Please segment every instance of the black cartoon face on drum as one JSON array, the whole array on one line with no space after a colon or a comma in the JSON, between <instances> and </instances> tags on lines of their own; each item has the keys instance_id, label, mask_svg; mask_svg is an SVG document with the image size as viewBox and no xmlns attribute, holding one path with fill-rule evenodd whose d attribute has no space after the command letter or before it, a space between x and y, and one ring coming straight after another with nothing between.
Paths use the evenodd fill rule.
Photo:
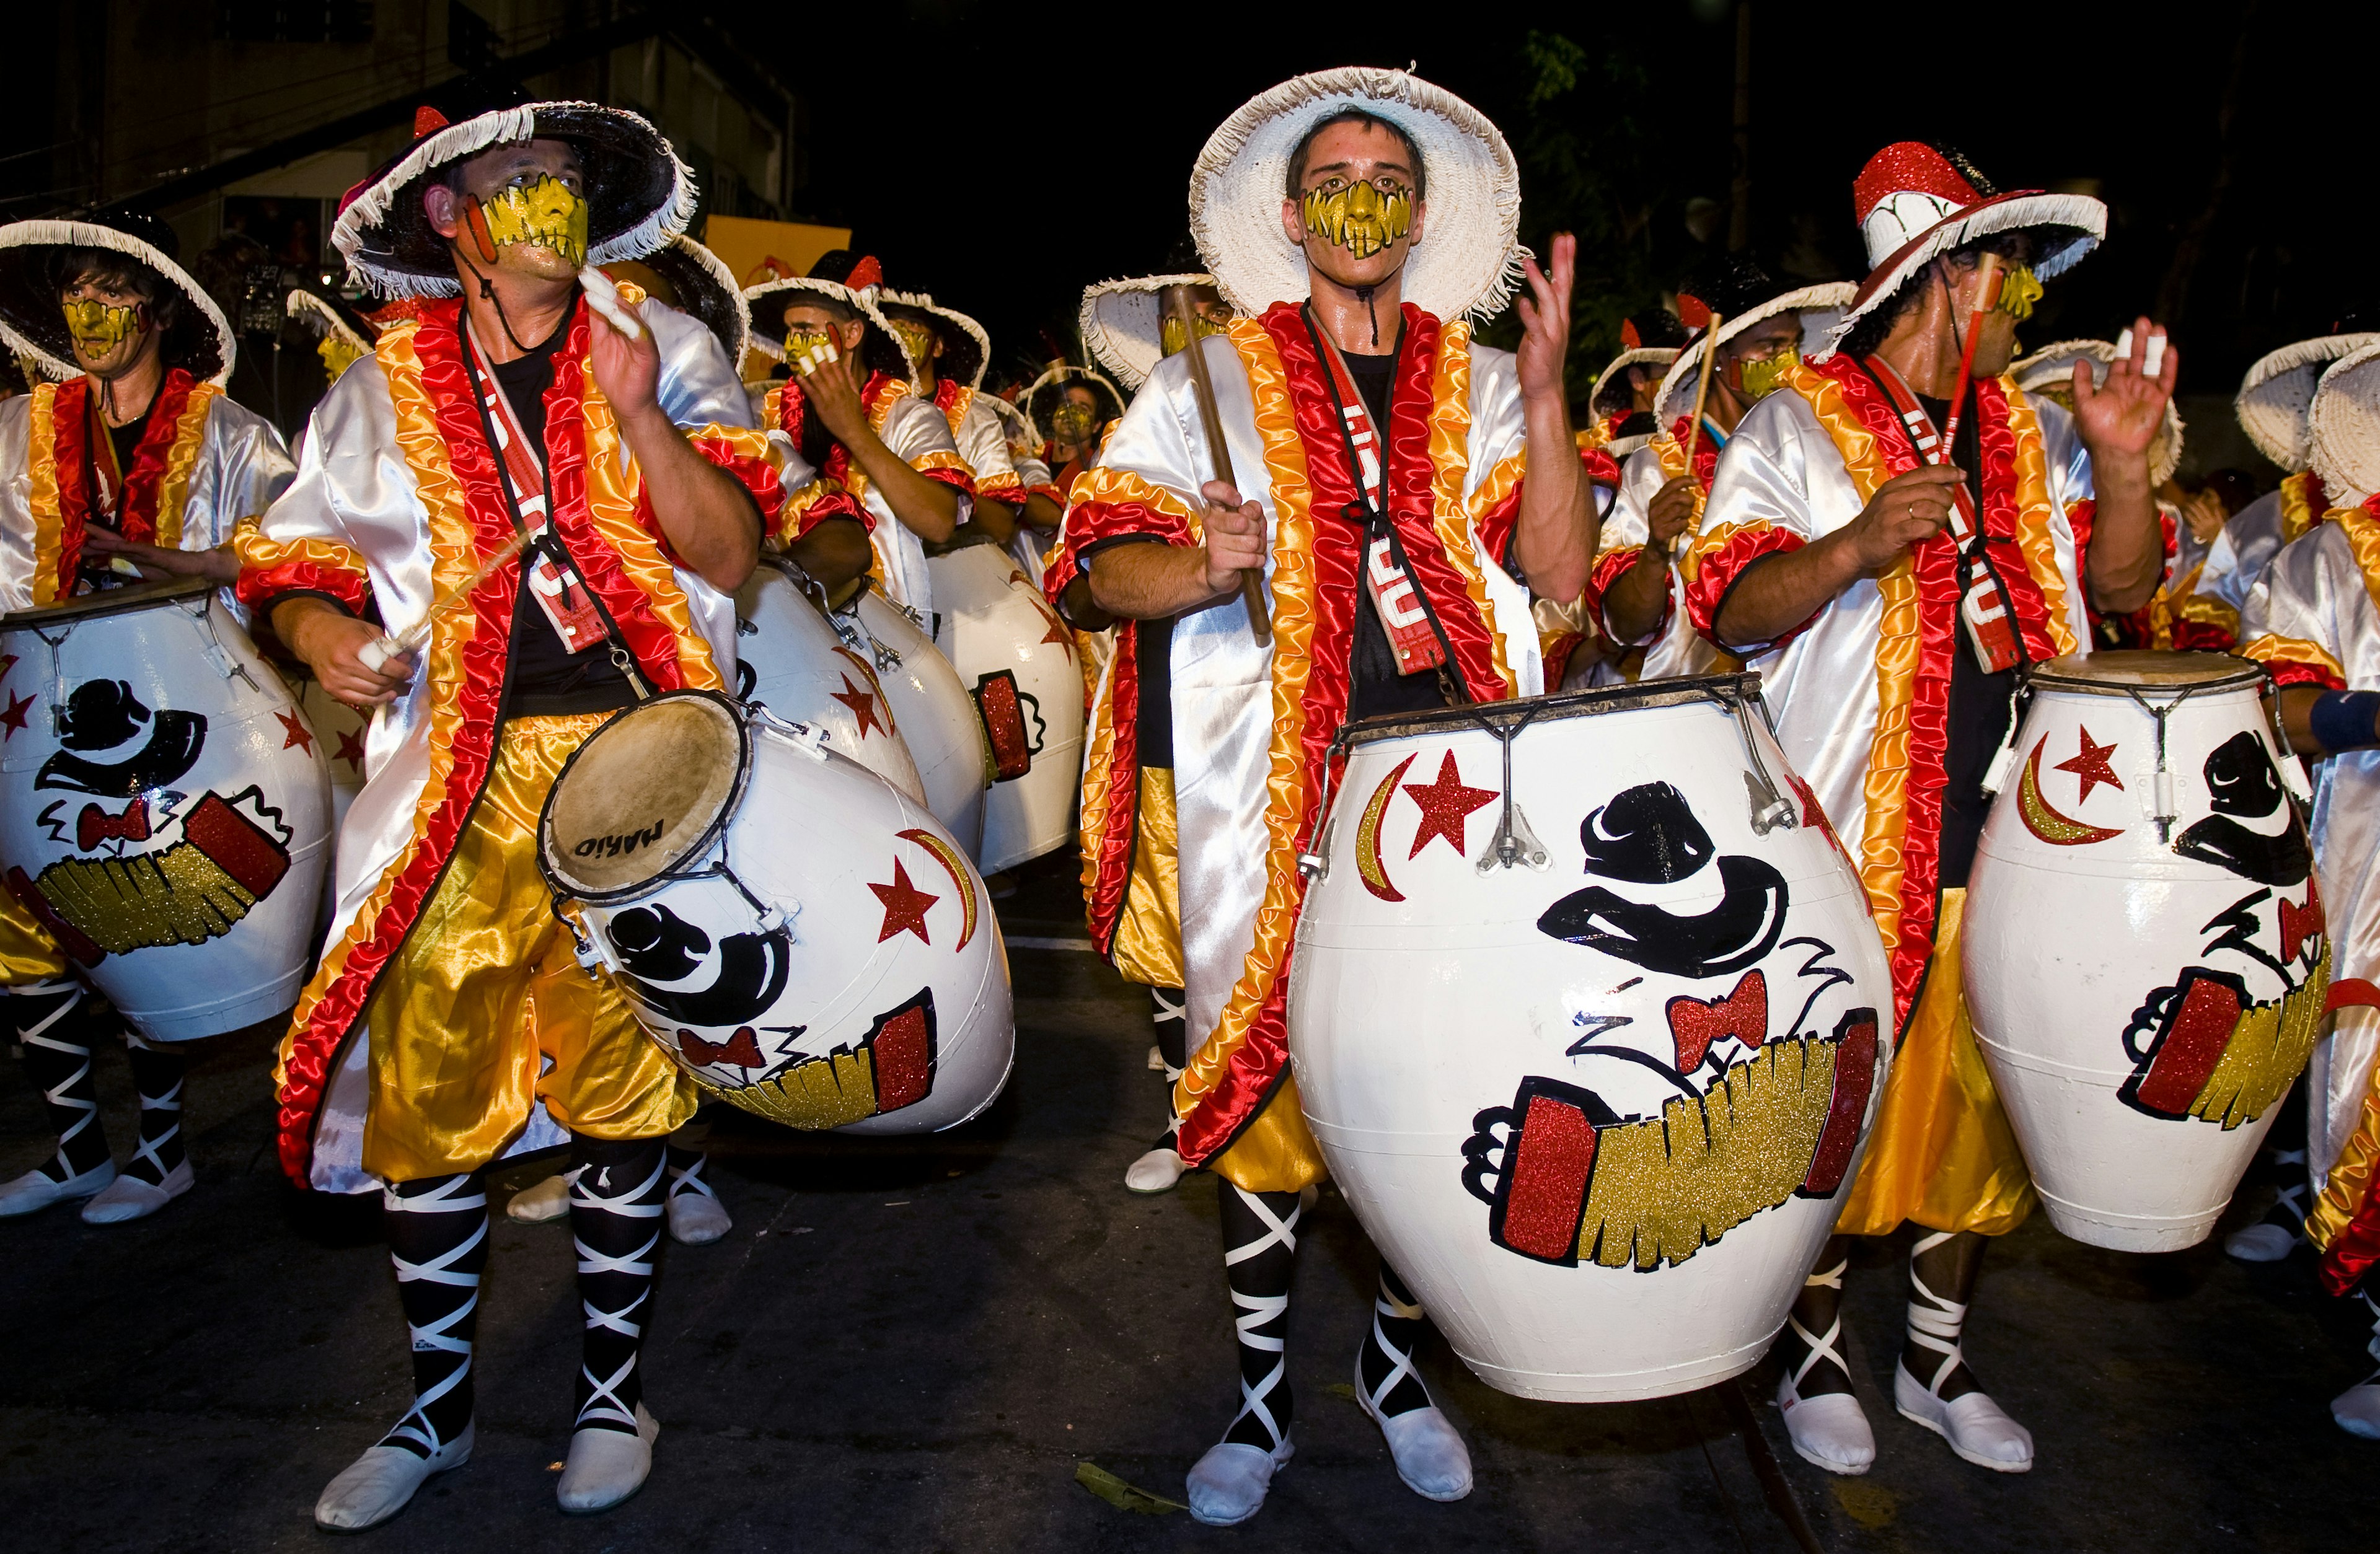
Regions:
<instances>
[{"instance_id":1,"label":"black cartoon face on drum","mask_svg":"<svg viewBox=\"0 0 2380 1554\"><path fill-rule=\"evenodd\" d=\"M803 1033L804 1026L767 1027L757 1024L782 998L791 975L791 939L787 928L713 937L657 902L614 914L606 928L627 994L675 1030L680 1050L695 1065L716 1071L741 1070L730 1082L756 1082L796 1061L789 1045Z\"/></svg>"},{"instance_id":2,"label":"black cartoon face on drum","mask_svg":"<svg viewBox=\"0 0 2380 1554\"><path fill-rule=\"evenodd\" d=\"M79 684L54 715L60 746L40 767L34 784L37 789L60 789L124 800L167 788L196 766L205 744L209 721L201 713L176 710L151 711L123 681L96 679Z\"/></svg>"}]
</instances>

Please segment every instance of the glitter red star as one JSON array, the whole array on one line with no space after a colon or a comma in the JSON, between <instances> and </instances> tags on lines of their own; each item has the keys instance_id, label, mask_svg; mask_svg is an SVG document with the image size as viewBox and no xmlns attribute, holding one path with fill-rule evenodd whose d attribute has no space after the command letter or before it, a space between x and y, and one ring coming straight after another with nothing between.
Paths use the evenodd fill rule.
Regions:
<instances>
[{"instance_id":1,"label":"glitter red star","mask_svg":"<svg viewBox=\"0 0 2380 1554\"><path fill-rule=\"evenodd\" d=\"M285 728L285 735L284 748L301 747L310 756L312 752L314 735L307 727L301 716L294 712L276 711L275 715Z\"/></svg>"},{"instance_id":2,"label":"glitter red star","mask_svg":"<svg viewBox=\"0 0 2380 1554\"><path fill-rule=\"evenodd\" d=\"M1467 856L1466 816L1500 797L1499 791L1468 787L1461 783L1453 751L1445 751L1437 779L1430 784L1404 783L1402 789L1422 809L1422 818L1408 856L1414 858L1433 837L1444 837L1458 855Z\"/></svg>"},{"instance_id":3,"label":"glitter red star","mask_svg":"<svg viewBox=\"0 0 2380 1554\"><path fill-rule=\"evenodd\" d=\"M872 729L882 733L883 725L878 714L874 692L853 685L849 674L841 674L844 692L830 693L831 698L842 703L851 710L856 722L860 737L864 740Z\"/></svg>"},{"instance_id":4,"label":"glitter red star","mask_svg":"<svg viewBox=\"0 0 2380 1554\"><path fill-rule=\"evenodd\" d=\"M5 728L5 735L0 735L0 742L13 739L14 733L21 731L26 727L26 720L37 698L29 696L19 698L13 692L8 692L8 707L0 713L0 728Z\"/></svg>"},{"instance_id":5,"label":"glitter red star","mask_svg":"<svg viewBox=\"0 0 2380 1554\"><path fill-rule=\"evenodd\" d=\"M352 771L359 771L365 759L365 751L362 740L355 731L348 730L339 733L337 748L333 759L347 762Z\"/></svg>"},{"instance_id":6,"label":"glitter red star","mask_svg":"<svg viewBox=\"0 0 2380 1554\"><path fill-rule=\"evenodd\" d=\"M2095 786L2104 783L2122 791L2124 786L2113 771L2108 759L2118 747L2112 743L2103 746L2095 743L2087 729L2081 729L2081 750L2075 758L2056 764L2055 770L2077 773L2080 784L2080 802L2086 802Z\"/></svg>"},{"instance_id":7,"label":"glitter red star","mask_svg":"<svg viewBox=\"0 0 2380 1554\"><path fill-rule=\"evenodd\" d=\"M923 942L930 944L926 923L926 911L941 898L915 888L901 861L895 858L893 881L884 884L869 882L868 886L883 905L885 916L879 938L880 943L904 931L913 932Z\"/></svg>"}]
</instances>

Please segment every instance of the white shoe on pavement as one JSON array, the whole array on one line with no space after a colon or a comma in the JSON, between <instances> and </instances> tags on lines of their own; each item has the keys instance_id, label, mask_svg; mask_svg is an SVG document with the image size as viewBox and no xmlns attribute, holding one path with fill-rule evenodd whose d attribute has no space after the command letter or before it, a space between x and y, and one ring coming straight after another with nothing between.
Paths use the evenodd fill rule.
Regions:
<instances>
[{"instance_id":1,"label":"white shoe on pavement","mask_svg":"<svg viewBox=\"0 0 2380 1554\"><path fill-rule=\"evenodd\" d=\"M653 1445L660 1427L640 1402L636 1408L638 1429L634 1435L605 1428L575 1429L557 1489L557 1500L563 1512L574 1514L590 1514L606 1511L633 1497L643 1486L651 1467Z\"/></svg>"},{"instance_id":2,"label":"white shoe on pavement","mask_svg":"<svg viewBox=\"0 0 2380 1554\"><path fill-rule=\"evenodd\" d=\"M89 1198L100 1193L117 1179L116 1168L111 1160L61 1182L36 1169L0 1185L0 1220L29 1215L64 1202Z\"/></svg>"},{"instance_id":3,"label":"white shoe on pavement","mask_svg":"<svg viewBox=\"0 0 2380 1554\"><path fill-rule=\"evenodd\" d=\"M455 1440L443 1443L427 1459L403 1448L375 1444L331 1481L319 1499L313 1514L316 1524L326 1531L353 1533L377 1526L396 1515L429 1478L462 1466L468 1460L476 1440L476 1423L468 1425Z\"/></svg>"},{"instance_id":4,"label":"white shoe on pavement","mask_svg":"<svg viewBox=\"0 0 2380 1554\"><path fill-rule=\"evenodd\" d=\"M681 1244L692 1245L712 1244L733 1229L733 1220L719 1199L704 1192L690 1190L671 1195L666 1201L666 1213L671 1238Z\"/></svg>"},{"instance_id":5,"label":"white shoe on pavement","mask_svg":"<svg viewBox=\"0 0 2380 1554\"><path fill-rule=\"evenodd\" d=\"M126 1222L147 1217L192 1189L196 1178L187 1159L166 1172L161 1184L153 1184L134 1175L119 1174L114 1182L90 1198L79 1214L84 1222L96 1225Z\"/></svg>"},{"instance_id":6,"label":"white shoe on pavement","mask_svg":"<svg viewBox=\"0 0 2380 1554\"><path fill-rule=\"evenodd\" d=\"M524 1223L545 1223L565 1218L568 1214L569 1183L566 1174L555 1174L518 1192L507 1203L505 1211L508 1219Z\"/></svg>"},{"instance_id":7,"label":"white shoe on pavement","mask_svg":"<svg viewBox=\"0 0 2380 1554\"><path fill-rule=\"evenodd\" d=\"M1272 1451L1228 1440L1210 1448L1193 1467L1187 1478L1186 1498L1193 1520L1212 1526L1234 1526L1248 1520L1261 1509L1275 1473L1293 1455L1293 1442L1285 1437Z\"/></svg>"},{"instance_id":8,"label":"white shoe on pavement","mask_svg":"<svg viewBox=\"0 0 2380 1554\"><path fill-rule=\"evenodd\" d=\"M1947 1401L1917 1380L1903 1365L1896 1365L1895 1402L1900 1414L1943 1437L1961 1459L2002 1474L2028 1473L2034 1464L2034 1442L2029 1431L2008 1415L1987 1394L1978 1390Z\"/></svg>"},{"instance_id":9,"label":"white shoe on pavement","mask_svg":"<svg viewBox=\"0 0 2380 1554\"><path fill-rule=\"evenodd\" d=\"M1127 1189L1136 1194L1152 1195L1172 1191L1187 1170L1186 1163L1179 1153L1169 1146L1160 1145L1140 1156L1127 1169L1124 1179Z\"/></svg>"}]
</instances>

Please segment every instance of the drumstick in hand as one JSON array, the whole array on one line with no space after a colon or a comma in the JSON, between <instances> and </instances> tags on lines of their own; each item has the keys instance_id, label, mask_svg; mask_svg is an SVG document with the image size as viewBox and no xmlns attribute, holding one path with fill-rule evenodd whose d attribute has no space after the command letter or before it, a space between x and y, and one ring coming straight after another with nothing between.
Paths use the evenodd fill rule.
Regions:
<instances>
[{"instance_id":1,"label":"drumstick in hand","mask_svg":"<svg viewBox=\"0 0 2380 1554\"><path fill-rule=\"evenodd\" d=\"M1954 389L1935 462L1949 464L1973 373L1973 360L1983 322L1997 304L2001 261L1998 255L1987 250L1981 257L1977 276L1977 303L1971 314Z\"/></svg>"},{"instance_id":2,"label":"drumstick in hand","mask_svg":"<svg viewBox=\"0 0 2380 1554\"><path fill-rule=\"evenodd\" d=\"M1705 329L1705 346L1699 364L1697 387L1684 448L1684 463L1687 478L1693 479L1700 429L1704 419L1716 354L1716 336L1724 318L1713 311ZM1676 543L1673 540L1671 547L1672 557L1676 555Z\"/></svg>"},{"instance_id":3,"label":"drumstick in hand","mask_svg":"<svg viewBox=\"0 0 2380 1554\"><path fill-rule=\"evenodd\" d=\"M1214 390L1185 288L1170 288L1165 302L1180 325L1185 341L1194 390L1206 438L1213 456L1216 480L1237 489ZM1252 631L1259 646L1270 643L1271 631L1260 569L1245 567L1242 571L1242 597Z\"/></svg>"},{"instance_id":4,"label":"drumstick in hand","mask_svg":"<svg viewBox=\"0 0 2380 1554\"><path fill-rule=\"evenodd\" d=\"M386 635L364 646L357 655L367 669L378 674L392 658L417 653L428 641L432 623L441 614L468 598L491 575L519 553L533 537L532 531L521 531L486 558L462 581L439 595L421 617L400 633Z\"/></svg>"}]
</instances>

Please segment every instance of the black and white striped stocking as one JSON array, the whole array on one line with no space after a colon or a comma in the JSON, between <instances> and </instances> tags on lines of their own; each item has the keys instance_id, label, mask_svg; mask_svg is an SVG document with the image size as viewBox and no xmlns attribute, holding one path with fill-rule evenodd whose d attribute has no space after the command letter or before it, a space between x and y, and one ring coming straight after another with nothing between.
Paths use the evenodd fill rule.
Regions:
<instances>
[{"instance_id":1,"label":"black and white striped stocking","mask_svg":"<svg viewBox=\"0 0 2380 1554\"><path fill-rule=\"evenodd\" d=\"M1153 1033L1163 1069L1164 1081L1167 1087L1167 1125L1157 1142L1157 1148L1175 1148L1181 1120L1173 1113L1172 1087L1186 1064L1186 1008L1184 989L1150 987L1148 990L1151 999Z\"/></svg>"},{"instance_id":2,"label":"black and white striped stocking","mask_svg":"<svg viewBox=\"0 0 2380 1554\"><path fill-rule=\"evenodd\" d=\"M380 1443L430 1458L469 1426L475 1403L471 1370L480 1286L487 1257L487 1202L481 1177L471 1172L390 1184L383 1192L383 1223L410 1336L416 1392L412 1408Z\"/></svg>"},{"instance_id":3,"label":"black and white striped stocking","mask_svg":"<svg viewBox=\"0 0 2380 1554\"><path fill-rule=\"evenodd\" d=\"M666 1154L668 1184L667 1196L671 1198L690 1195L716 1199L718 1196L704 1175L708 1157L703 1151L669 1143Z\"/></svg>"},{"instance_id":4,"label":"black and white striped stocking","mask_svg":"<svg viewBox=\"0 0 2380 1554\"><path fill-rule=\"evenodd\" d=\"M584 1320L582 1369L577 1385L577 1428L602 1428L635 1434L642 1385L638 1364L663 1243L667 1162L664 1140L602 1141L573 1134L570 1209Z\"/></svg>"},{"instance_id":5,"label":"black and white striped stocking","mask_svg":"<svg viewBox=\"0 0 2380 1554\"><path fill-rule=\"evenodd\" d=\"M95 1170L108 1161L111 1155L99 1120L91 1038L91 1020L83 1006L86 995L80 984L67 978L17 986L8 989L8 1013L22 1049L28 1074L42 1093L50 1123L59 1136L56 1154L40 1169L52 1180L62 1182Z\"/></svg>"},{"instance_id":6,"label":"black and white striped stocking","mask_svg":"<svg viewBox=\"0 0 2380 1554\"><path fill-rule=\"evenodd\" d=\"M1242 1404L1222 1439L1276 1451L1286 1439L1293 1420L1293 1398L1286 1370L1285 1341L1301 1202L1299 1193L1249 1193L1226 1181L1220 1195L1227 1280L1234 1305Z\"/></svg>"}]
</instances>

